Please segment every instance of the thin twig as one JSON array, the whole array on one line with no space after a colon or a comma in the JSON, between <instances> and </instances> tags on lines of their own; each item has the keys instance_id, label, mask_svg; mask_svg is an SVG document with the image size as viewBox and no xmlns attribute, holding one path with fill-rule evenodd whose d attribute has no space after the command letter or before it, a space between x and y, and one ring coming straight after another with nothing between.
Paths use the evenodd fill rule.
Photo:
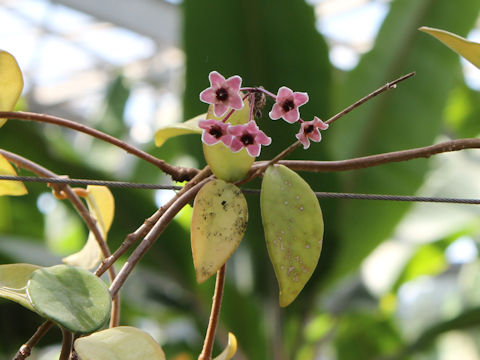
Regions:
<instances>
[{"instance_id":1,"label":"thin twig","mask_svg":"<svg viewBox=\"0 0 480 360\"><path fill-rule=\"evenodd\" d=\"M53 326L53 322L48 320L43 323L38 327L36 331L28 341L20 347L13 360L23 360L30 356L32 349L51 328Z\"/></svg>"},{"instance_id":2,"label":"thin twig","mask_svg":"<svg viewBox=\"0 0 480 360\"><path fill-rule=\"evenodd\" d=\"M342 117L357 107L358 107L367 101L380 94L388 90L396 88L396 85L401 82L415 75L415 72L411 72L393 81L388 83L381 87L364 97L354 103L332 117L325 121L326 124L330 124Z\"/></svg>"},{"instance_id":3,"label":"thin twig","mask_svg":"<svg viewBox=\"0 0 480 360\"><path fill-rule=\"evenodd\" d=\"M121 140L100 131L79 123L69 120L49 115L26 112L0 112L0 118L18 119L52 124L72 129L89 135L114 145L156 166L164 172L170 175L174 181L184 181L193 177L198 171L197 169L173 166L164 161L153 156Z\"/></svg>"},{"instance_id":4,"label":"thin twig","mask_svg":"<svg viewBox=\"0 0 480 360\"><path fill-rule=\"evenodd\" d=\"M186 191L177 199L173 205L168 208L155 224L139 245L130 256L120 271L110 287L110 292L112 296L115 296L123 285L129 275L140 259L151 247L170 222L176 215L196 194L204 184L211 180L207 178Z\"/></svg>"},{"instance_id":5,"label":"thin twig","mask_svg":"<svg viewBox=\"0 0 480 360\"><path fill-rule=\"evenodd\" d=\"M68 360L72 349L73 338L73 334L69 331L62 327L61 326L62 336L63 336L61 352L59 358L59 360Z\"/></svg>"},{"instance_id":6,"label":"thin twig","mask_svg":"<svg viewBox=\"0 0 480 360\"><path fill-rule=\"evenodd\" d=\"M191 188L207 177L212 173L208 166L202 170L179 191L168 203L161 207L134 232L129 234L118 249L109 257L104 259L95 273L99 277L111 266L137 241L148 233L170 206L172 206L178 198Z\"/></svg>"},{"instance_id":7,"label":"thin twig","mask_svg":"<svg viewBox=\"0 0 480 360\"><path fill-rule=\"evenodd\" d=\"M70 186L59 184L51 184L51 187L55 189L55 191L59 192L63 191L84 221L87 226L94 236L100 248L104 258L108 258L111 254L102 233L97 225L95 220L90 214L87 208ZM0 154L2 155L8 160L16 164L18 167L23 168L43 177L59 178L59 176L49 170L34 162L16 154L0 149ZM113 327L118 325L120 309L118 297L112 297L112 308L110 325ZM109 278L112 283L116 275L114 268L112 266L109 270Z\"/></svg>"},{"instance_id":8,"label":"thin twig","mask_svg":"<svg viewBox=\"0 0 480 360\"><path fill-rule=\"evenodd\" d=\"M225 280L225 276L226 264L224 264L217 272L216 282L215 287L210 316L209 322L206 334L202 351L197 360L211 360L212 355L212 351L214 342L216 330L218 323L222 300Z\"/></svg>"}]
</instances>

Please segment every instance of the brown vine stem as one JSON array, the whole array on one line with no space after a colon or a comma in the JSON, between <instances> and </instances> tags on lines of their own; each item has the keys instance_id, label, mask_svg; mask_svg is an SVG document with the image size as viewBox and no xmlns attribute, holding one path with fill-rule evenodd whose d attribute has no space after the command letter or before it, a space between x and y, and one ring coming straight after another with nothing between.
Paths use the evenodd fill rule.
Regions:
<instances>
[{"instance_id":1,"label":"brown vine stem","mask_svg":"<svg viewBox=\"0 0 480 360\"><path fill-rule=\"evenodd\" d=\"M73 339L73 334L69 331L61 327L62 334L63 338L61 352L59 358L59 360L68 360L72 349Z\"/></svg>"},{"instance_id":2,"label":"brown vine stem","mask_svg":"<svg viewBox=\"0 0 480 360\"><path fill-rule=\"evenodd\" d=\"M114 145L154 165L171 176L174 181L183 181L191 179L198 171L198 169L173 166L164 161L153 156L121 140L100 131L79 123L73 121L50 115L26 112L0 112L0 118L5 118L32 121L52 124L72 129L89 135Z\"/></svg>"},{"instance_id":3,"label":"brown vine stem","mask_svg":"<svg viewBox=\"0 0 480 360\"><path fill-rule=\"evenodd\" d=\"M119 248L109 257L104 259L95 273L99 277L111 266L137 241L148 233L170 206L172 206L178 198L191 188L207 177L211 175L211 171L208 166L203 169L179 191L176 194L168 203L161 207L151 216L134 232L128 235Z\"/></svg>"},{"instance_id":4,"label":"brown vine stem","mask_svg":"<svg viewBox=\"0 0 480 360\"><path fill-rule=\"evenodd\" d=\"M399 162L419 158L428 158L433 155L448 152L458 151L468 149L480 148L480 139L474 138L453 140L429 146L380 154L338 161L314 161L292 160L285 160L278 162L293 170L313 172L325 172L344 171L372 167L394 162ZM257 166L263 166L260 162Z\"/></svg>"},{"instance_id":5,"label":"brown vine stem","mask_svg":"<svg viewBox=\"0 0 480 360\"><path fill-rule=\"evenodd\" d=\"M25 344L20 347L13 360L23 360L30 356L32 348L37 344L46 333L50 330L53 325L53 321L46 321L40 325L36 331L32 336Z\"/></svg>"},{"instance_id":6,"label":"brown vine stem","mask_svg":"<svg viewBox=\"0 0 480 360\"><path fill-rule=\"evenodd\" d=\"M87 226L94 235L100 248L104 258L108 258L111 254L102 234L94 218L90 214L87 208L71 187L60 184L50 184L54 191L60 192L63 191L84 221ZM8 160L14 163L19 167L30 171L40 176L56 178L60 178L58 175L32 161L15 154L2 149L0 149L0 154L2 155ZM110 323L110 327L118 326L120 310L119 297L112 297L112 309ZM113 282L116 276L114 268L109 268L109 277L111 282Z\"/></svg>"},{"instance_id":7,"label":"brown vine stem","mask_svg":"<svg viewBox=\"0 0 480 360\"><path fill-rule=\"evenodd\" d=\"M222 300L225 280L226 265L224 264L217 272L216 282L215 287L210 317L202 351L197 360L211 360L212 355L212 351L214 342L216 330L218 323Z\"/></svg>"},{"instance_id":8,"label":"brown vine stem","mask_svg":"<svg viewBox=\"0 0 480 360\"><path fill-rule=\"evenodd\" d=\"M110 286L110 292L112 296L116 295L125 282L127 278L143 255L149 250L156 240L175 216L196 194L204 184L212 179L208 178L203 180L186 191L171 205L159 219L130 256L127 261L119 272L117 276Z\"/></svg>"}]
</instances>

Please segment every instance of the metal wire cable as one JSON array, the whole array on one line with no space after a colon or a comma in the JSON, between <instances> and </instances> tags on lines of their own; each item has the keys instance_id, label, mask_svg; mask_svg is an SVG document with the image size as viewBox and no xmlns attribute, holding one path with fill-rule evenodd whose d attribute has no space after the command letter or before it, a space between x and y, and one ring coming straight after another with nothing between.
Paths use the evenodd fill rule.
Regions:
<instances>
[{"instance_id":1,"label":"metal wire cable","mask_svg":"<svg viewBox=\"0 0 480 360\"><path fill-rule=\"evenodd\" d=\"M180 190L182 186L125 182L119 181L112 181L81 179L57 178L26 176L20 176L0 175L0 181L5 180L14 181L51 183L73 185L81 186L88 185L95 185L120 188L152 189L155 190ZM390 201L415 202L450 203L463 204L480 205L480 199L458 198L434 197L409 196L395 195L373 194L344 193L330 192L315 192L315 195L319 198L344 199L367 200ZM243 193L255 194L260 193L260 189L252 189L242 188Z\"/></svg>"}]
</instances>

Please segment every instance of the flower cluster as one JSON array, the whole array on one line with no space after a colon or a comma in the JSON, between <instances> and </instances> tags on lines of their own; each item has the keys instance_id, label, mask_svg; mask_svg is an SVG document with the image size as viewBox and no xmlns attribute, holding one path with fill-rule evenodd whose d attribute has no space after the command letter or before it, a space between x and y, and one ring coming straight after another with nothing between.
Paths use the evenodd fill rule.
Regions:
<instances>
[{"instance_id":1,"label":"flower cluster","mask_svg":"<svg viewBox=\"0 0 480 360\"><path fill-rule=\"evenodd\" d=\"M326 130L329 126L317 117L310 121L302 121L298 108L308 102L309 98L307 93L301 92L294 92L287 87L282 86L275 95L261 87L251 88L242 88L242 78L237 75L227 79L216 71L212 71L209 75L210 87L200 92L200 100L213 106L213 112L216 117L226 116L222 120L208 119L199 121L199 126L203 129L202 142L208 145L213 145L221 142L233 152L237 152L244 148L253 157L260 155L261 145L269 145L272 139L259 129L253 117L253 111L250 112L249 120L246 124L238 125L233 125L226 122L233 111L242 109L244 105L243 100L250 95L264 94L272 98L275 102L269 115L272 120L284 119L288 123L300 122L300 129L296 136L306 150L310 145L310 141L319 142L321 138L320 130Z\"/></svg>"}]
</instances>

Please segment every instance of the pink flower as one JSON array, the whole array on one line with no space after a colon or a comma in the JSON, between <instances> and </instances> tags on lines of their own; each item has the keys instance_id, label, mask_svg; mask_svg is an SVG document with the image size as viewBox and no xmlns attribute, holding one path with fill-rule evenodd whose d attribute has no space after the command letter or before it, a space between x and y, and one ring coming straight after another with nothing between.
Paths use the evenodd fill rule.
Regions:
<instances>
[{"instance_id":1,"label":"pink flower","mask_svg":"<svg viewBox=\"0 0 480 360\"><path fill-rule=\"evenodd\" d=\"M202 138L202 142L208 145L212 145L216 144L221 141L226 145L230 146L233 136L227 133L227 131L229 124L217 120L211 119L201 120L198 122L198 126L203 129Z\"/></svg>"},{"instance_id":2,"label":"pink flower","mask_svg":"<svg viewBox=\"0 0 480 360\"><path fill-rule=\"evenodd\" d=\"M276 98L276 101L269 115L271 119L276 120L282 117L286 121L290 123L296 122L300 117L298 109L301 105L305 104L309 99L307 93L299 92L294 92L290 89L288 87L282 86L278 91Z\"/></svg>"},{"instance_id":3,"label":"pink flower","mask_svg":"<svg viewBox=\"0 0 480 360\"><path fill-rule=\"evenodd\" d=\"M321 135L320 130L325 130L328 128L328 124L325 123L317 117L314 117L314 120L306 122L302 122L299 133L296 134L297 139L304 145L304 149L308 149L310 145L310 140L317 142L321 142Z\"/></svg>"},{"instance_id":4,"label":"pink flower","mask_svg":"<svg viewBox=\"0 0 480 360\"><path fill-rule=\"evenodd\" d=\"M238 152L245 147L250 156L257 157L260 153L261 149L261 145L271 145L271 138L267 136L264 132L259 129L254 120L247 122L247 124L231 126L227 130L229 134L234 135L230 145L230 149L234 152Z\"/></svg>"},{"instance_id":5,"label":"pink flower","mask_svg":"<svg viewBox=\"0 0 480 360\"><path fill-rule=\"evenodd\" d=\"M223 76L216 71L212 71L209 75L210 87L204 90L200 94L200 100L206 103L213 104L215 116L219 117L224 115L227 111L229 107L236 110L242 109L244 105L240 93L240 89L242 81L241 77L237 75L231 77L226 80Z\"/></svg>"}]
</instances>

